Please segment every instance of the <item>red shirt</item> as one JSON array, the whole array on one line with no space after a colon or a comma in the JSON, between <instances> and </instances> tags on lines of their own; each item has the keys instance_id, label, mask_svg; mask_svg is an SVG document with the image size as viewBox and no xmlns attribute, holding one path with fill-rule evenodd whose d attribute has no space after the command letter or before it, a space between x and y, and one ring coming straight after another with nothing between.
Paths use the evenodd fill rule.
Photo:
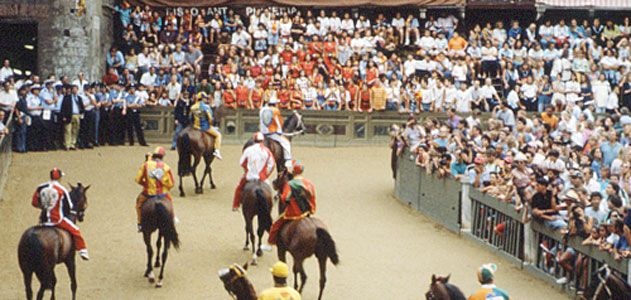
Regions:
<instances>
[{"instance_id":1,"label":"red shirt","mask_svg":"<svg viewBox=\"0 0 631 300\"><path fill-rule=\"evenodd\" d=\"M247 87L241 85L236 87L235 92L236 96L237 104L240 107L246 107L248 103L249 93L249 91Z\"/></svg>"},{"instance_id":2,"label":"red shirt","mask_svg":"<svg viewBox=\"0 0 631 300\"><path fill-rule=\"evenodd\" d=\"M315 62L313 61L305 61L302 63L302 67L305 72L305 73L307 76L311 76L313 73L314 68L315 64Z\"/></svg>"},{"instance_id":3,"label":"red shirt","mask_svg":"<svg viewBox=\"0 0 631 300\"><path fill-rule=\"evenodd\" d=\"M289 90L285 89L283 89L278 92L278 98L280 102L279 107L282 108L288 108L289 103L290 99L290 94Z\"/></svg>"},{"instance_id":4,"label":"red shirt","mask_svg":"<svg viewBox=\"0 0 631 300\"><path fill-rule=\"evenodd\" d=\"M257 65L250 67L250 72L252 77L255 78L262 74L263 69L262 68L261 66Z\"/></svg>"},{"instance_id":5,"label":"red shirt","mask_svg":"<svg viewBox=\"0 0 631 300\"><path fill-rule=\"evenodd\" d=\"M281 52L280 54L281 58L282 56L283 64L290 64L292 60L292 58L294 54L292 51L288 50L285 50Z\"/></svg>"},{"instance_id":6,"label":"red shirt","mask_svg":"<svg viewBox=\"0 0 631 300\"><path fill-rule=\"evenodd\" d=\"M32 206L42 209L42 217L40 221L48 225L55 225L60 223L65 216L64 207L64 203L68 204L68 208L72 210L72 203L69 195L66 189L54 180L53 182L47 182L38 186L32 197Z\"/></svg>"},{"instance_id":7,"label":"red shirt","mask_svg":"<svg viewBox=\"0 0 631 300\"><path fill-rule=\"evenodd\" d=\"M308 51L310 55L323 53L322 52L322 43L320 42L310 42L308 45Z\"/></svg>"}]
</instances>

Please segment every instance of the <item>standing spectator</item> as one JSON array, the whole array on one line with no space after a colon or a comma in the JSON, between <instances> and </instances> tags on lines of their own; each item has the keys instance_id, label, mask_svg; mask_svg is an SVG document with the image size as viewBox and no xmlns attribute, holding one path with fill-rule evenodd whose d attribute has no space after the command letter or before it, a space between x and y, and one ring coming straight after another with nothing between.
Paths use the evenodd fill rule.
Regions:
<instances>
[{"instance_id":1,"label":"standing spectator","mask_svg":"<svg viewBox=\"0 0 631 300\"><path fill-rule=\"evenodd\" d=\"M173 136L171 149L175 151L176 147L177 137L182 130L188 126L189 122L188 116L190 111L191 101L190 95L188 91L185 91L175 102L173 111L175 122L175 131ZM214 115L212 119L215 119ZM200 93L204 93L203 91Z\"/></svg>"},{"instance_id":2,"label":"standing spectator","mask_svg":"<svg viewBox=\"0 0 631 300\"><path fill-rule=\"evenodd\" d=\"M18 96L12 85L10 81L6 81L2 83L3 88L0 92L0 110L5 111L5 119L16 105L18 101ZM7 121L3 119L0 119L0 121Z\"/></svg>"},{"instance_id":3,"label":"standing spectator","mask_svg":"<svg viewBox=\"0 0 631 300\"><path fill-rule=\"evenodd\" d=\"M14 76L14 74L13 70L10 65L10 61L7 59L6 58L3 62L3 65L1 69L0 67L0 82L7 82L9 78Z\"/></svg>"},{"instance_id":4,"label":"standing spectator","mask_svg":"<svg viewBox=\"0 0 631 300\"><path fill-rule=\"evenodd\" d=\"M126 100L127 111L126 120L125 124L130 147L134 145L134 131L138 140L138 141L141 146L148 146L145 140L141 122L140 117L140 109L145 106L145 99L144 99L138 95L140 93L136 89L135 85L130 85L128 89Z\"/></svg>"},{"instance_id":5,"label":"standing spectator","mask_svg":"<svg viewBox=\"0 0 631 300\"><path fill-rule=\"evenodd\" d=\"M61 112L62 121L64 124L64 136L65 140L64 145L66 150L76 150L77 144L77 140L81 122L81 117L84 112L84 105L78 93L79 89L75 84L70 87L71 93L65 96L62 103Z\"/></svg>"},{"instance_id":6,"label":"standing spectator","mask_svg":"<svg viewBox=\"0 0 631 300\"><path fill-rule=\"evenodd\" d=\"M110 122L110 145L123 145L124 143L126 123L125 121L126 109L126 100L127 96L125 91L123 87L118 84L114 84L114 88L110 92L110 100L112 104L112 110Z\"/></svg>"},{"instance_id":7,"label":"standing spectator","mask_svg":"<svg viewBox=\"0 0 631 300\"><path fill-rule=\"evenodd\" d=\"M370 107L369 112L376 111L381 112L385 110L386 106L386 101L387 97L385 88L383 86L382 81L376 80L374 85L370 91Z\"/></svg>"}]
</instances>

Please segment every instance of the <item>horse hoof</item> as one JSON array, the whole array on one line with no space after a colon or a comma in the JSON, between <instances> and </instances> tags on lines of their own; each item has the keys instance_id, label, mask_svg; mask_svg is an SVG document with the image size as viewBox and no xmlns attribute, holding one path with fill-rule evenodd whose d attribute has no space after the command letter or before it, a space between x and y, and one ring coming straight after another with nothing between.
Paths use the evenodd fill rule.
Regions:
<instances>
[{"instance_id":1,"label":"horse hoof","mask_svg":"<svg viewBox=\"0 0 631 300\"><path fill-rule=\"evenodd\" d=\"M159 268L161 266L160 263L156 262L154 266L155 268Z\"/></svg>"},{"instance_id":2,"label":"horse hoof","mask_svg":"<svg viewBox=\"0 0 631 300\"><path fill-rule=\"evenodd\" d=\"M250 263L250 265L255 266L259 265L258 264L256 260L252 260Z\"/></svg>"},{"instance_id":3,"label":"horse hoof","mask_svg":"<svg viewBox=\"0 0 631 300\"><path fill-rule=\"evenodd\" d=\"M211 189L216 189L216 186L213 184L211 187Z\"/></svg>"},{"instance_id":4,"label":"horse hoof","mask_svg":"<svg viewBox=\"0 0 631 300\"><path fill-rule=\"evenodd\" d=\"M185 193L181 192L180 195L180 197L185 197Z\"/></svg>"},{"instance_id":5,"label":"horse hoof","mask_svg":"<svg viewBox=\"0 0 631 300\"><path fill-rule=\"evenodd\" d=\"M244 246L246 247L243 247L243 251L249 251L249 247L248 246Z\"/></svg>"},{"instance_id":6,"label":"horse hoof","mask_svg":"<svg viewBox=\"0 0 631 300\"><path fill-rule=\"evenodd\" d=\"M263 256L263 251L260 249L259 249L256 251L256 255L259 257Z\"/></svg>"},{"instance_id":7,"label":"horse hoof","mask_svg":"<svg viewBox=\"0 0 631 300\"><path fill-rule=\"evenodd\" d=\"M148 278L148 282L150 283L154 283L155 281L155 277L153 273L153 272L148 273L150 274L144 274L146 275L144 276Z\"/></svg>"},{"instance_id":8,"label":"horse hoof","mask_svg":"<svg viewBox=\"0 0 631 300\"><path fill-rule=\"evenodd\" d=\"M196 187L195 192L197 194L203 194L203 190L201 189L197 189Z\"/></svg>"},{"instance_id":9,"label":"horse hoof","mask_svg":"<svg viewBox=\"0 0 631 300\"><path fill-rule=\"evenodd\" d=\"M161 280L159 280L155 285L156 288L161 288L163 284Z\"/></svg>"}]
</instances>

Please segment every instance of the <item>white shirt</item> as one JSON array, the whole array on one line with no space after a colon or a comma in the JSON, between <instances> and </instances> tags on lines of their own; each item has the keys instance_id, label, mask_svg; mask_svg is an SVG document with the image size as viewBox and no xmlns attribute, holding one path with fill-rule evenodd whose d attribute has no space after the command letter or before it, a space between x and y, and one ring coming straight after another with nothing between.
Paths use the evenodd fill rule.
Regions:
<instances>
[{"instance_id":1,"label":"white shirt","mask_svg":"<svg viewBox=\"0 0 631 300\"><path fill-rule=\"evenodd\" d=\"M520 90L524 95L527 98L535 98L536 96L537 90L537 86L534 84L528 84L526 83L521 86Z\"/></svg>"},{"instance_id":2,"label":"white shirt","mask_svg":"<svg viewBox=\"0 0 631 300\"><path fill-rule=\"evenodd\" d=\"M355 27L354 25L354 21L351 19L345 19L341 21L341 29L349 33L353 32Z\"/></svg>"},{"instance_id":3,"label":"white shirt","mask_svg":"<svg viewBox=\"0 0 631 300\"><path fill-rule=\"evenodd\" d=\"M490 85L484 85L479 89L480 95L483 97L481 98L487 99L494 98L494 95L498 94L494 86Z\"/></svg>"},{"instance_id":4,"label":"white shirt","mask_svg":"<svg viewBox=\"0 0 631 300\"><path fill-rule=\"evenodd\" d=\"M7 92L3 89L1 89L0 92L0 103L3 107L5 106L9 106L13 107L18 101L18 96L15 90L9 90L9 92Z\"/></svg>"},{"instance_id":5,"label":"white shirt","mask_svg":"<svg viewBox=\"0 0 631 300\"><path fill-rule=\"evenodd\" d=\"M4 82L7 78L13 76L14 74L12 69L7 67L2 67L0 70L0 82Z\"/></svg>"},{"instance_id":6,"label":"white shirt","mask_svg":"<svg viewBox=\"0 0 631 300\"><path fill-rule=\"evenodd\" d=\"M461 113L466 113L470 112L470 104L472 101L471 93L467 90L458 90L455 95L456 101L456 110Z\"/></svg>"},{"instance_id":7,"label":"white shirt","mask_svg":"<svg viewBox=\"0 0 631 300\"><path fill-rule=\"evenodd\" d=\"M245 180L260 180L262 176L267 177L271 174L274 168L275 164L274 158L269 149L265 147L262 143L257 143L245 149L240 159L240 165L246 168Z\"/></svg>"},{"instance_id":8,"label":"white shirt","mask_svg":"<svg viewBox=\"0 0 631 300\"><path fill-rule=\"evenodd\" d=\"M137 57L137 61L138 67L144 67L149 68L151 64L151 60L149 56L150 55L145 55L144 53L140 53Z\"/></svg>"},{"instance_id":9,"label":"white shirt","mask_svg":"<svg viewBox=\"0 0 631 300\"><path fill-rule=\"evenodd\" d=\"M157 74L156 73L152 74L150 72L146 72L141 76L140 83L145 86L147 87L154 86L156 82L157 76Z\"/></svg>"}]
</instances>

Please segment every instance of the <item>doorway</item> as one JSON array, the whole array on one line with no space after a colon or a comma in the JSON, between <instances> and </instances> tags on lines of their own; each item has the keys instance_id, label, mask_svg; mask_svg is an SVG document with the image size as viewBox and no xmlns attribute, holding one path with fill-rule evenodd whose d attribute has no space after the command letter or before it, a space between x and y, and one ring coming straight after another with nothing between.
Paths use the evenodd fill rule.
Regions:
<instances>
[{"instance_id":1,"label":"doorway","mask_svg":"<svg viewBox=\"0 0 631 300\"><path fill-rule=\"evenodd\" d=\"M9 59L15 74L19 78L23 78L33 74L37 74L37 60L38 56L37 39L37 23L31 22L12 22L9 20L5 21L0 21L0 41L4 41L0 45L0 60Z\"/></svg>"}]
</instances>

